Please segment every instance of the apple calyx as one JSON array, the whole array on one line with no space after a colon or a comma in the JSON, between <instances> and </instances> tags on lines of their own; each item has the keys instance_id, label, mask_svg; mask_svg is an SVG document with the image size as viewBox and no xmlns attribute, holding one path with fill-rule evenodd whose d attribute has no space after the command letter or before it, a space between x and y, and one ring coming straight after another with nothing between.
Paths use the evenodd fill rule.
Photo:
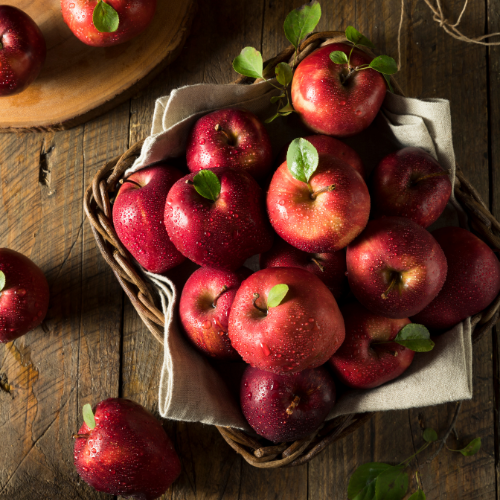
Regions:
<instances>
[{"instance_id":1,"label":"apple calyx","mask_svg":"<svg viewBox=\"0 0 500 500\"><path fill-rule=\"evenodd\" d=\"M224 285L219 293L214 299L212 303L212 306L215 310L217 303L218 299L228 290L228 286L226 285Z\"/></svg>"},{"instance_id":2,"label":"apple calyx","mask_svg":"<svg viewBox=\"0 0 500 500\"><path fill-rule=\"evenodd\" d=\"M299 396L295 396L292 402L286 410L287 415L292 415L294 410L298 405L300 401L300 397Z\"/></svg>"},{"instance_id":3,"label":"apple calyx","mask_svg":"<svg viewBox=\"0 0 500 500\"><path fill-rule=\"evenodd\" d=\"M119 16L116 10L110 5L106 3L102 0L98 0L93 12L92 19L94 26L99 32L104 33L109 33L116 32L119 26Z\"/></svg>"},{"instance_id":4,"label":"apple calyx","mask_svg":"<svg viewBox=\"0 0 500 500\"><path fill-rule=\"evenodd\" d=\"M188 180L185 182L193 185L198 194L202 195L201 196L214 202L219 198L221 189L221 184L219 179L216 174L209 170L205 169L206 170L201 170L193 177L192 181Z\"/></svg>"},{"instance_id":5,"label":"apple calyx","mask_svg":"<svg viewBox=\"0 0 500 500\"><path fill-rule=\"evenodd\" d=\"M310 198L313 200L315 200L318 195L322 193L329 192L333 191L336 187L336 185L334 184L330 184L332 185L326 186L310 194Z\"/></svg>"}]
</instances>

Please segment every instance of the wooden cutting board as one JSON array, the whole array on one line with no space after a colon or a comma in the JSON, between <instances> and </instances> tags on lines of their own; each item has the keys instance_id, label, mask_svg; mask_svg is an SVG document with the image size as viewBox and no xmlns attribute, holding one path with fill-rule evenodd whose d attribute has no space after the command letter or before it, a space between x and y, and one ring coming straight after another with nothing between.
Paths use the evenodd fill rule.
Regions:
<instances>
[{"instance_id":1,"label":"wooden cutting board","mask_svg":"<svg viewBox=\"0 0 500 500\"><path fill-rule=\"evenodd\" d=\"M0 132L5 131L60 129L69 128L95 117L129 98L147 83L176 57L188 36L195 10L195 0L158 0L154 21L142 34L126 43L106 48L98 48L85 45L74 36L63 20L60 8L60 0L1 0L1 3L16 6L32 17L39 26L47 42L47 56L45 64L38 78L23 92L11 97L0 97Z\"/></svg>"}]
</instances>

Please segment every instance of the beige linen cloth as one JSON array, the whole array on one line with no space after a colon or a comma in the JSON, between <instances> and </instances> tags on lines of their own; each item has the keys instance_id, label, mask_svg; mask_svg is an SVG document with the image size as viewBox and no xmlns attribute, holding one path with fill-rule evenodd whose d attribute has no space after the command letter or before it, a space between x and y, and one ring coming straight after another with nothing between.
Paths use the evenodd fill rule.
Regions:
<instances>
[{"instance_id":1,"label":"beige linen cloth","mask_svg":"<svg viewBox=\"0 0 500 500\"><path fill-rule=\"evenodd\" d=\"M192 348L179 328L176 316L176 304L180 291L165 277L148 273L160 296L166 320L164 354L159 393L159 406L161 415L166 418L248 429L240 410L237 397L238 363L222 370ZM341 395L329 417L356 412L366 412L419 407L472 398L472 351L470 318L437 339L435 349L428 353L417 353L411 366L401 377L380 387L365 391L351 391ZM268 101L276 91L267 81L254 85L216 85L204 84L185 87L173 91L171 95L157 100L153 120L151 135L145 142L140 156L126 175L155 161L185 155L187 136L193 124L200 116L216 109L234 106L244 107L264 119L273 114L274 106ZM387 93L383 108L372 125L362 133L345 141L359 153L368 172L388 153L405 146L418 146L428 151L454 176L455 162L452 140L450 111L448 101L440 99L421 100L402 97ZM267 126L276 155L287 142L296 137L311 134L302 127L297 116L293 114L286 118L279 118ZM466 223L456 203L452 200L437 225ZM256 270L255 259L249 263Z\"/></svg>"}]
</instances>

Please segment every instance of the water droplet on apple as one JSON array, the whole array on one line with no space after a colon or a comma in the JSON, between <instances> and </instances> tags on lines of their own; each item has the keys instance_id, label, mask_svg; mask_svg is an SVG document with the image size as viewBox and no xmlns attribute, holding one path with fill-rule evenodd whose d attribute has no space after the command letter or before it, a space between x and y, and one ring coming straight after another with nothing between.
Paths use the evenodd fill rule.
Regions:
<instances>
[{"instance_id":1,"label":"water droplet on apple","mask_svg":"<svg viewBox=\"0 0 500 500\"><path fill-rule=\"evenodd\" d=\"M203 323L203 328L205 329L209 329L211 326L211 322L208 320Z\"/></svg>"}]
</instances>

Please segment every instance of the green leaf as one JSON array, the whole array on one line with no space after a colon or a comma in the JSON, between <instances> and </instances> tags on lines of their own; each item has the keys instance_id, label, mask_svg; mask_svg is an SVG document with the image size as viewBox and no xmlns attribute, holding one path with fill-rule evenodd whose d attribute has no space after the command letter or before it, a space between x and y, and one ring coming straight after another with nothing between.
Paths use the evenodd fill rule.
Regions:
<instances>
[{"instance_id":1,"label":"green leaf","mask_svg":"<svg viewBox=\"0 0 500 500\"><path fill-rule=\"evenodd\" d=\"M424 430L423 435L423 439L427 442L429 443L434 442L438 440L438 436L436 431L434 429L428 428Z\"/></svg>"},{"instance_id":2,"label":"green leaf","mask_svg":"<svg viewBox=\"0 0 500 500\"><path fill-rule=\"evenodd\" d=\"M278 113L282 116L286 116L295 111L292 105L288 102L287 104L278 110Z\"/></svg>"},{"instance_id":3,"label":"green leaf","mask_svg":"<svg viewBox=\"0 0 500 500\"><path fill-rule=\"evenodd\" d=\"M115 9L110 5L101 0L99 0L94 9L93 14L92 20L95 27L99 32L109 33L114 32L118 29L119 23L119 16Z\"/></svg>"},{"instance_id":4,"label":"green leaf","mask_svg":"<svg viewBox=\"0 0 500 500\"><path fill-rule=\"evenodd\" d=\"M270 117L263 121L267 124L270 123L280 115L277 112L276 114Z\"/></svg>"},{"instance_id":5,"label":"green leaf","mask_svg":"<svg viewBox=\"0 0 500 500\"><path fill-rule=\"evenodd\" d=\"M253 78L263 78L263 62L261 53L252 47L245 47L233 61L233 69L241 75Z\"/></svg>"},{"instance_id":6,"label":"green leaf","mask_svg":"<svg viewBox=\"0 0 500 500\"><path fill-rule=\"evenodd\" d=\"M404 326L393 341L416 352L427 352L433 349L435 344L430 338L430 334L427 328L423 325L411 323Z\"/></svg>"},{"instance_id":7,"label":"green leaf","mask_svg":"<svg viewBox=\"0 0 500 500\"><path fill-rule=\"evenodd\" d=\"M285 297L289 289L288 285L284 284L278 284L273 287L270 291L268 295L267 304L268 309L276 307L281 304L282 301Z\"/></svg>"},{"instance_id":8,"label":"green leaf","mask_svg":"<svg viewBox=\"0 0 500 500\"><path fill-rule=\"evenodd\" d=\"M352 475L349 481L347 493L349 500L373 500L375 497L375 482L378 476L387 469L392 468L390 465L382 463L373 462L364 464L358 467Z\"/></svg>"},{"instance_id":9,"label":"green leaf","mask_svg":"<svg viewBox=\"0 0 500 500\"><path fill-rule=\"evenodd\" d=\"M94 429L96 425L94 415L90 404L85 404L82 411L83 413L83 418L89 429Z\"/></svg>"},{"instance_id":10,"label":"green leaf","mask_svg":"<svg viewBox=\"0 0 500 500\"><path fill-rule=\"evenodd\" d=\"M193 184L196 191L202 196L212 201L216 201L220 195L221 185L219 180L217 176L212 171L208 170L201 170L194 176L193 180Z\"/></svg>"},{"instance_id":11,"label":"green leaf","mask_svg":"<svg viewBox=\"0 0 500 500\"><path fill-rule=\"evenodd\" d=\"M461 453L462 455L466 456L470 456L474 455L478 452L481 447L481 438L475 438L464 448L460 450L450 450L453 451L457 451Z\"/></svg>"},{"instance_id":12,"label":"green leaf","mask_svg":"<svg viewBox=\"0 0 500 500\"><path fill-rule=\"evenodd\" d=\"M396 62L392 57L386 55L382 55L377 57L370 62L369 67L385 75L391 75L397 72L398 70Z\"/></svg>"},{"instance_id":13,"label":"green leaf","mask_svg":"<svg viewBox=\"0 0 500 500\"><path fill-rule=\"evenodd\" d=\"M271 97L270 102L274 104L275 103L279 101L286 96L284 95L286 94L282 94L279 96L275 96Z\"/></svg>"},{"instance_id":14,"label":"green leaf","mask_svg":"<svg viewBox=\"0 0 500 500\"><path fill-rule=\"evenodd\" d=\"M6 280L5 274L1 271L0 272L0 291L2 291L5 286Z\"/></svg>"},{"instance_id":15,"label":"green leaf","mask_svg":"<svg viewBox=\"0 0 500 500\"><path fill-rule=\"evenodd\" d=\"M390 75L383 74L384 77L388 86L389 91L392 93L394 93L394 91L390 81Z\"/></svg>"},{"instance_id":16,"label":"green leaf","mask_svg":"<svg viewBox=\"0 0 500 500\"><path fill-rule=\"evenodd\" d=\"M404 472L405 466L395 466L384 471L377 477L375 485L375 500L402 500L407 493L409 481L408 474Z\"/></svg>"},{"instance_id":17,"label":"green leaf","mask_svg":"<svg viewBox=\"0 0 500 500\"><path fill-rule=\"evenodd\" d=\"M413 493L408 500L426 500L426 496L424 492L420 489Z\"/></svg>"},{"instance_id":18,"label":"green leaf","mask_svg":"<svg viewBox=\"0 0 500 500\"><path fill-rule=\"evenodd\" d=\"M375 48L374 44L368 39L353 27L348 25L345 32L346 38L355 45L361 45L366 46L371 48Z\"/></svg>"},{"instance_id":19,"label":"green leaf","mask_svg":"<svg viewBox=\"0 0 500 500\"><path fill-rule=\"evenodd\" d=\"M282 62L277 65L275 69L276 77L278 82L285 87L291 83L293 76L293 71L290 65L284 62Z\"/></svg>"},{"instance_id":20,"label":"green leaf","mask_svg":"<svg viewBox=\"0 0 500 500\"><path fill-rule=\"evenodd\" d=\"M348 58L346 54L344 52L340 51L334 51L329 54L330 59L336 64L348 64Z\"/></svg>"},{"instance_id":21,"label":"green leaf","mask_svg":"<svg viewBox=\"0 0 500 500\"><path fill-rule=\"evenodd\" d=\"M289 171L295 179L307 183L317 168L319 159L317 150L310 142L303 138L299 138L293 140L288 148L286 157L287 165Z\"/></svg>"},{"instance_id":22,"label":"green leaf","mask_svg":"<svg viewBox=\"0 0 500 500\"><path fill-rule=\"evenodd\" d=\"M319 3L315 0L308 4L307 4L290 12L286 18L284 24L284 30L286 38L297 48L302 40L311 32L315 29L321 17L321 8Z\"/></svg>"}]
</instances>

